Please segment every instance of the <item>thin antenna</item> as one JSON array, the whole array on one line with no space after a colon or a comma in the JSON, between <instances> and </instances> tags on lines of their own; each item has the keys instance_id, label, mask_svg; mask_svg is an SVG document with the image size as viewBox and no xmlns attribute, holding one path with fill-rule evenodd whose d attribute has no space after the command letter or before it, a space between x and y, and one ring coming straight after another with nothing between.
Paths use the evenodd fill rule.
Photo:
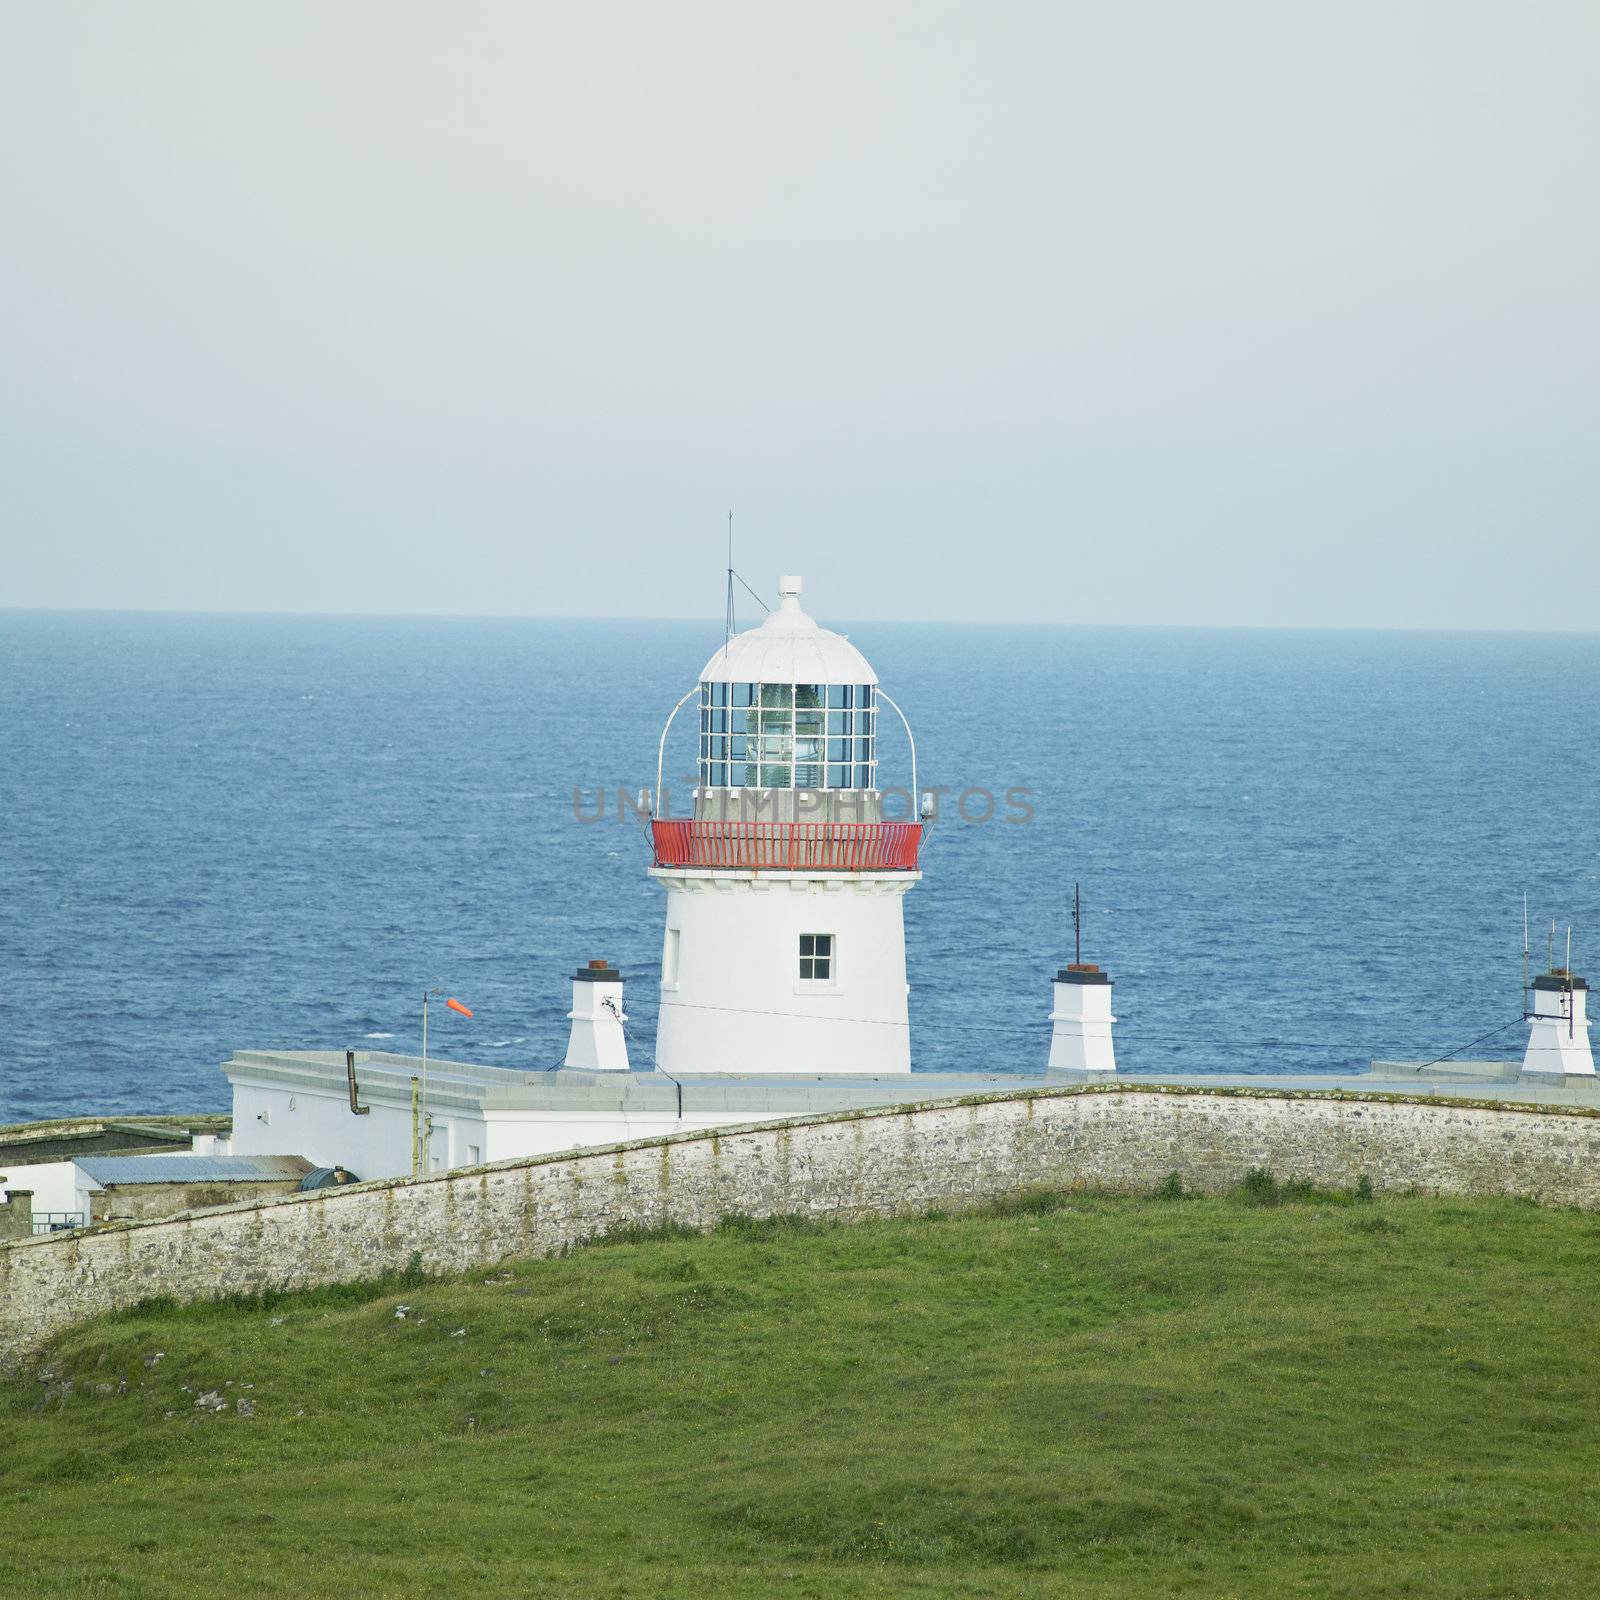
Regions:
<instances>
[{"instance_id":1,"label":"thin antenna","mask_svg":"<svg viewBox=\"0 0 1600 1600\"><path fill-rule=\"evenodd\" d=\"M1571 970L1571 925L1567 930L1565 970L1568 1005L1569 1029L1569 1040L1575 1036L1575 1012L1574 985Z\"/></svg>"},{"instance_id":2,"label":"thin antenna","mask_svg":"<svg viewBox=\"0 0 1600 1600\"><path fill-rule=\"evenodd\" d=\"M1554 971L1554 942L1556 931L1556 919L1551 920L1548 945L1548 965L1550 970Z\"/></svg>"},{"instance_id":3,"label":"thin antenna","mask_svg":"<svg viewBox=\"0 0 1600 1600\"><path fill-rule=\"evenodd\" d=\"M725 651L734 636L736 630L733 555L733 514L730 508L727 518L726 614L725 619Z\"/></svg>"},{"instance_id":4,"label":"thin antenna","mask_svg":"<svg viewBox=\"0 0 1600 1600\"><path fill-rule=\"evenodd\" d=\"M1528 899L1525 891L1523 898L1524 902L1524 935L1522 988L1523 992L1523 1009L1525 1018L1529 1013L1530 967Z\"/></svg>"},{"instance_id":5,"label":"thin antenna","mask_svg":"<svg viewBox=\"0 0 1600 1600\"><path fill-rule=\"evenodd\" d=\"M1074 892L1073 920L1075 937L1075 964L1080 966L1082 961L1081 942L1081 903L1080 886L1075 881Z\"/></svg>"}]
</instances>

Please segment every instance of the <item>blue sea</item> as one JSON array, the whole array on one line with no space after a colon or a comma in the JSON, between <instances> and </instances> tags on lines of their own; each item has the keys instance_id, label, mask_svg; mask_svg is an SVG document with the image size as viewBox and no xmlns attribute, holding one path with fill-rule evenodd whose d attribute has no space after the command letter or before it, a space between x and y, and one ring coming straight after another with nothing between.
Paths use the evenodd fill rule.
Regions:
<instances>
[{"instance_id":1,"label":"blue sea","mask_svg":"<svg viewBox=\"0 0 1600 1600\"><path fill-rule=\"evenodd\" d=\"M185 1112L227 1107L219 1065L236 1047L418 1049L421 992L437 984L475 1009L473 1021L436 1011L437 1053L527 1069L560 1063L572 968L597 956L623 967L635 1064L651 1061L663 905L640 822L618 819L618 796L652 783L662 721L721 639L718 624L0 612L0 1122L82 1112ZM907 910L914 1060L920 1070L1042 1071L1052 971L1072 955L1072 885L1083 884L1086 955L1114 974L1119 1060L1136 1070L1314 1072L1441 1054L1496 1029L1470 1056L1520 1054L1522 895L1528 893L1541 965L1550 917L1574 926L1574 965L1600 968L1600 636L837 624L865 651L914 725L922 787L1028 792L1031 822L940 820ZM680 716L666 769L683 813L694 729ZM885 727L884 780L910 785L903 744Z\"/></svg>"}]
</instances>

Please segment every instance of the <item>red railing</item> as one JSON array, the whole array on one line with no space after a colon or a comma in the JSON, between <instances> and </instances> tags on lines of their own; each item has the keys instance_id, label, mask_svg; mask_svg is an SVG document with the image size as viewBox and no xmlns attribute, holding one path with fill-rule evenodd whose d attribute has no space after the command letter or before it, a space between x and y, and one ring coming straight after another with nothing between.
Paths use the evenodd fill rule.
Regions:
<instances>
[{"instance_id":1,"label":"red railing","mask_svg":"<svg viewBox=\"0 0 1600 1600\"><path fill-rule=\"evenodd\" d=\"M658 820L651 823L655 866L757 870L916 871L922 824L913 822L770 822Z\"/></svg>"}]
</instances>

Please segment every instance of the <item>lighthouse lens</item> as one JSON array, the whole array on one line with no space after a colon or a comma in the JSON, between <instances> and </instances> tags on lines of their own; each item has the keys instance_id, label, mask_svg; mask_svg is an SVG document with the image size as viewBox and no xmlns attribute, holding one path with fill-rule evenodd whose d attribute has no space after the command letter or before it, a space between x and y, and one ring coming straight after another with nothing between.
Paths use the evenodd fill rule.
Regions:
<instances>
[{"instance_id":1,"label":"lighthouse lens","mask_svg":"<svg viewBox=\"0 0 1600 1600\"><path fill-rule=\"evenodd\" d=\"M820 790L868 790L874 786L876 764L874 686L857 684L707 683L701 685L699 762L701 782L707 786Z\"/></svg>"}]
</instances>

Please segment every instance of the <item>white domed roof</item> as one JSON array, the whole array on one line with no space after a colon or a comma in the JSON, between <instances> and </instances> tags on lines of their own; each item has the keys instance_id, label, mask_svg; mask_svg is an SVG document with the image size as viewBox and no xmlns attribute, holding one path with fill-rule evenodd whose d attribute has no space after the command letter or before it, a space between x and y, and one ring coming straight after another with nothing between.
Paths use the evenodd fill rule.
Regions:
<instances>
[{"instance_id":1,"label":"white domed roof","mask_svg":"<svg viewBox=\"0 0 1600 1600\"><path fill-rule=\"evenodd\" d=\"M780 605L758 626L737 635L713 656L701 673L701 681L727 682L822 684L878 684L877 676L863 655L844 637L821 627L799 607L800 577L784 576L779 579Z\"/></svg>"}]
</instances>

